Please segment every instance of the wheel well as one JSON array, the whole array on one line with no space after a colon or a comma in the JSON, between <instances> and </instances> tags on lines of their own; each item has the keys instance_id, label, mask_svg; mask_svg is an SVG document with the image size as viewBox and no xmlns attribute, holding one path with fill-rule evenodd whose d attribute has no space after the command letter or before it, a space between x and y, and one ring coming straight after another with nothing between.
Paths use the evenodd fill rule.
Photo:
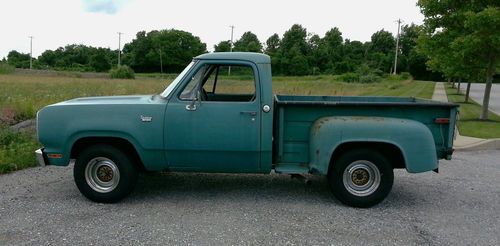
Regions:
<instances>
[{"instance_id":1,"label":"wheel well","mask_svg":"<svg viewBox=\"0 0 500 246\"><path fill-rule=\"evenodd\" d=\"M112 137L86 137L77 140L73 145L71 151L70 158L75 159L79 154L82 151L86 148L92 145L99 144L107 144L112 146L121 150L131 158L133 162L139 170L144 171L145 169L144 165L135 148L129 141L122 138Z\"/></svg>"},{"instance_id":2,"label":"wheel well","mask_svg":"<svg viewBox=\"0 0 500 246\"><path fill-rule=\"evenodd\" d=\"M371 149L377 151L383 155L391 164L393 168L405 168L406 166L405 161L403 155L401 151L398 147L394 145L389 143L377 142L351 142L347 143L344 143L337 147L333 153L331 158L330 167L331 168L339 157L344 153L354 149Z\"/></svg>"}]
</instances>

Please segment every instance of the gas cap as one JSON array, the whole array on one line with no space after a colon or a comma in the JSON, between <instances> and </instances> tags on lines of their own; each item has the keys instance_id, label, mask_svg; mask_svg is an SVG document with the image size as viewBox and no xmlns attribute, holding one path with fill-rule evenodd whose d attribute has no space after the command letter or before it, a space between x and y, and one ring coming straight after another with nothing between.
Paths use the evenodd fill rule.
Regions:
<instances>
[{"instance_id":1,"label":"gas cap","mask_svg":"<svg viewBox=\"0 0 500 246\"><path fill-rule=\"evenodd\" d=\"M270 111L270 106L266 104L267 105L264 105L262 109L264 110L262 111L266 113Z\"/></svg>"}]
</instances>

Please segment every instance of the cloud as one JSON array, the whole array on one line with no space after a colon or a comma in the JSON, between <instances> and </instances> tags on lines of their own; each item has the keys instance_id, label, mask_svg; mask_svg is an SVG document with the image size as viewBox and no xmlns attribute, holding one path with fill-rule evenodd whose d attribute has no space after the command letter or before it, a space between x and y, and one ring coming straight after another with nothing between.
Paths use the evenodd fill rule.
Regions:
<instances>
[{"instance_id":1,"label":"cloud","mask_svg":"<svg viewBox=\"0 0 500 246\"><path fill-rule=\"evenodd\" d=\"M114 14L118 12L118 11L123 5L126 1L127 0L82 0L85 7L86 11L91 12L97 13L100 12L108 14Z\"/></svg>"}]
</instances>

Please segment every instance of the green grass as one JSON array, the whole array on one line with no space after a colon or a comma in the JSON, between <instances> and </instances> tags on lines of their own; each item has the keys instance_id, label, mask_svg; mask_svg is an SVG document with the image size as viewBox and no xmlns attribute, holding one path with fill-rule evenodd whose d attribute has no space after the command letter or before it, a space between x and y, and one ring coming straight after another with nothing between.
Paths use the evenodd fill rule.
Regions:
<instances>
[{"instance_id":1,"label":"green grass","mask_svg":"<svg viewBox=\"0 0 500 246\"><path fill-rule=\"evenodd\" d=\"M77 97L112 95L143 94L151 94L160 93L176 77L170 74L165 75L163 80L159 78L157 74L137 74L136 79L132 80L109 79L96 76L90 77L86 76L74 76L70 74L57 74L52 73L40 74L16 73L12 74L0 74L0 174L36 165L33 151L40 146L34 137L34 133L15 133L5 127L20 121L36 117L36 112L41 108L47 105ZM431 98L435 83L431 82L387 79L381 82L364 84L339 82L335 76L323 76L285 77L273 77L273 90L274 94L293 95L327 95L350 96L403 96L425 98ZM242 76L240 80L246 80L248 77Z\"/></svg>"},{"instance_id":2,"label":"green grass","mask_svg":"<svg viewBox=\"0 0 500 246\"><path fill-rule=\"evenodd\" d=\"M15 72L15 67L5 63L1 62L0 63L0 74L11 74Z\"/></svg>"},{"instance_id":3,"label":"green grass","mask_svg":"<svg viewBox=\"0 0 500 246\"><path fill-rule=\"evenodd\" d=\"M13 111L18 121L33 118L38 110L44 106L65 100L78 97L112 95L143 94L151 94L160 93L171 81L172 77L163 81L157 78L139 77L134 80L128 80L97 78L85 78L54 76L46 76L19 74L0 75L0 114L4 111ZM388 80L377 83L364 84L356 83L348 83L336 81L335 76L307 76L303 77L273 77L273 90L274 94L297 95L333 95L388 96L404 96L426 98L431 98L434 87L434 82L414 81L400 81Z\"/></svg>"},{"instance_id":4,"label":"green grass","mask_svg":"<svg viewBox=\"0 0 500 246\"><path fill-rule=\"evenodd\" d=\"M32 132L23 132L17 133L4 126L5 127L0 127L0 174L31 167L36 165L36 159L34 154L34 150L38 148L40 144L38 142L35 138L35 134Z\"/></svg>"},{"instance_id":5,"label":"green grass","mask_svg":"<svg viewBox=\"0 0 500 246\"><path fill-rule=\"evenodd\" d=\"M132 80L109 79L99 78L84 78L53 76L39 76L14 74L12 75L0 75L0 113L6 110L16 112L16 116L20 120L34 118L38 110L46 105L78 97L94 96L113 95L140 94L151 94L160 92L165 88L165 83L157 79L147 79L147 78Z\"/></svg>"},{"instance_id":6,"label":"green grass","mask_svg":"<svg viewBox=\"0 0 500 246\"><path fill-rule=\"evenodd\" d=\"M445 86L449 102L450 101L456 103L460 105L460 112L458 124L458 128L461 135L482 138L500 138L500 117L494 113L490 111L489 114L489 120L480 120L479 118L481 111L481 107L482 106L470 99L468 103L464 103L466 97L462 94L457 94L457 90L446 84Z\"/></svg>"}]
</instances>

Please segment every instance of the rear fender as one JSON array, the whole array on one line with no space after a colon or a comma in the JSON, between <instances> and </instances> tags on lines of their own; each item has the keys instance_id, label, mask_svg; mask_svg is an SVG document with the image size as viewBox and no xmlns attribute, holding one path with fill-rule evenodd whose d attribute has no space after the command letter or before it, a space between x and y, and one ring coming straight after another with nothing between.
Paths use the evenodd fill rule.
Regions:
<instances>
[{"instance_id":1,"label":"rear fender","mask_svg":"<svg viewBox=\"0 0 500 246\"><path fill-rule=\"evenodd\" d=\"M343 144L348 143L370 143L374 144L381 143L393 145L400 150L404 160L404 165L409 173L415 173L424 172L436 169L438 167L438 163L433 135L425 125L416 121L405 119L378 117L353 117L343 116L341 117L326 117L318 119L313 125L310 132L310 162L309 164L311 169L325 175L328 173L329 165L334 151Z\"/></svg>"}]
</instances>

